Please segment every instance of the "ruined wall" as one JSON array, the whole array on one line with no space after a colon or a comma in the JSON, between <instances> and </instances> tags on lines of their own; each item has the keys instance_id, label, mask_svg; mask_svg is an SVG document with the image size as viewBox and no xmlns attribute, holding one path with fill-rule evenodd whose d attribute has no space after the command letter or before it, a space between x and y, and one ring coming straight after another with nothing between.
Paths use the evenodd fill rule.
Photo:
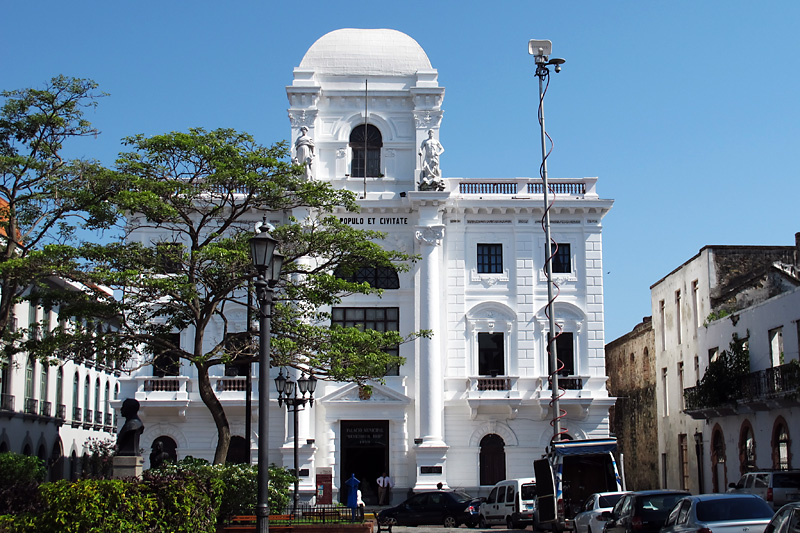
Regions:
<instances>
[{"instance_id":1,"label":"ruined wall","mask_svg":"<svg viewBox=\"0 0 800 533\"><path fill-rule=\"evenodd\" d=\"M618 438L618 451L624 459L627 490L642 490L659 488L657 409L655 392L656 380L654 335L651 317L647 317L629 333L607 344L605 349L606 369L609 379L607 385L610 394L618 399L610 411L611 432Z\"/></svg>"},{"instance_id":2,"label":"ruined wall","mask_svg":"<svg viewBox=\"0 0 800 533\"><path fill-rule=\"evenodd\" d=\"M796 264L797 247L788 246L755 246L711 247L713 276L711 276L710 298L713 309L724 308L731 312L759 303L784 291L779 281L768 272L775 261L792 265Z\"/></svg>"}]
</instances>

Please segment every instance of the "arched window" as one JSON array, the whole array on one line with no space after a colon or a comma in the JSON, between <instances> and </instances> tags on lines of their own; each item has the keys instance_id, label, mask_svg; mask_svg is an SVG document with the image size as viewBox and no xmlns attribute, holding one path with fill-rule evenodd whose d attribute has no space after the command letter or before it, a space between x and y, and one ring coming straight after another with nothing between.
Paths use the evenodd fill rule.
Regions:
<instances>
[{"instance_id":1,"label":"arched window","mask_svg":"<svg viewBox=\"0 0 800 533\"><path fill-rule=\"evenodd\" d=\"M73 409L72 418L75 421L81 421L81 409L79 401L79 396L80 384L79 375L77 371L74 376L73 382L72 399L72 405Z\"/></svg>"},{"instance_id":2,"label":"arched window","mask_svg":"<svg viewBox=\"0 0 800 533\"><path fill-rule=\"evenodd\" d=\"M27 358L25 373L25 392L26 404L29 399L34 399L34 388L35 362L32 356Z\"/></svg>"},{"instance_id":3,"label":"arched window","mask_svg":"<svg viewBox=\"0 0 800 533\"><path fill-rule=\"evenodd\" d=\"M83 410L84 408L83 418L84 422L91 422L90 407L91 406L90 399L90 380L88 376L87 376L84 383L84 395Z\"/></svg>"},{"instance_id":4,"label":"arched window","mask_svg":"<svg viewBox=\"0 0 800 533\"><path fill-rule=\"evenodd\" d=\"M505 466L504 440L498 435L494 434L488 434L480 441L480 453L479 457L480 467L480 484L490 486L495 484L499 481L506 479Z\"/></svg>"},{"instance_id":5,"label":"arched window","mask_svg":"<svg viewBox=\"0 0 800 533\"><path fill-rule=\"evenodd\" d=\"M95 422L102 422L101 402L101 387L100 380L101 379L97 378L95 385L94 409L95 413Z\"/></svg>"},{"instance_id":6,"label":"arched window","mask_svg":"<svg viewBox=\"0 0 800 533\"><path fill-rule=\"evenodd\" d=\"M726 462L724 437L720 427L716 426L712 434L711 451L712 481L712 492L717 493L726 490L727 485L726 478L725 464Z\"/></svg>"},{"instance_id":7,"label":"arched window","mask_svg":"<svg viewBox=\"0 0 800 533\"><path fill-rule=\"evenodd\" d=\"M365 177L365 163L366 165L366 177L382 177L380 170L381 163L380 158L382 143L382 136L378 128L370 124L364 125L363 124L356 127L351 131L350 138L350 147L352 152L351 173L351 177Z\"/></svg>"},{"instance_id":8,"label":"arched window","mask_svg":"<svg viewBox=\"0 0 800 533\"><path fill-rule=\"evenodd\" d=\"M110 382L107 381L105 387L105 401L104 410L106 414L106 418L109 418L112 411L111 412L110 400L111 402L110 391ZM110 426L110 422L106 421L105 424Z\"/></svg>"},{"instance_id":9,"label":"arched window","mask_svg":"<svg viewBox=\"0 0 800 533\"><path fill-rule=\"evenodd\" d=\"M226 459L226 463L231 464L250 464L250 452L248 442L244 437L238 436L231 436L228 453Z\"/></svg>"},{"instance_id":10,"label":"arched window","mask_svg":"<svg viewBox=\"0 0 800 533\"><path fill-rule=\"evenodd\" d=\"M790 463L790 448L791 442L789 437L788 426L782 416L775 421L772 439L772 449L773 469L778 470L787 470L791 468Z\"/></svg>"},{"instance_id":11,"label":"arched window","mask_svg":"<svg viewBox=\"0 0 800 533\"><path fill-rule=\"evenodd\" d=\"M39 399L42 404L48 400L48 393L49 367L43 364L40 374Z\"/></svg>"},{"instance_id":12,"label":"arched window","mask_svg":"<svg viewBox=\"0 0 800 533\"><path fill-rule=\"evenodd\" d=\"M740 433L739 448L740 466L740 470L742 474L756 470L756 454L754 433L751 424L746 419L742 425Z\"/></svg>"},{"instance_id":13,"label":"arched window","mask_svg":"<svg viewBox=\"0 0 800 533\"><path fill-rule=\"evenodd\" d=\"M60 368L56 374L56 388L54 401L55 405L55 412L57 417L62 418L64 417L62 406L64 404L63 395L63 379L64 369Z\"/></svg>"},{"instance_id":14,"label":"arched window","mask_svg":"<svg viewBox=\"0 0 800 533\"><path fill-rule=\"evenodd\" d=\"M343 267L337 268L335 272L335 276L346 281L354 283L367 283L374 288L385 289L399 289L399 279L396 268L389 266L367 266L358 267L354 269L347 269Z\"/></svg>"}]
</instances>

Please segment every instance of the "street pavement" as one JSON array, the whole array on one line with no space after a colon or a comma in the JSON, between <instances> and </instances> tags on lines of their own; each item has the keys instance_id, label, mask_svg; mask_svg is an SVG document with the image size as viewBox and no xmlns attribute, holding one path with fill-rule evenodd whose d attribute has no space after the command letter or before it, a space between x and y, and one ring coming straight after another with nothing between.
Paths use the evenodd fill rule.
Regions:
<instances>
[{"instance_id":1,"label":"street pavement","mask_svg":"<svg viewBox=\"0 0 800 533\"><path fill-rule=\"evenodd\" d=\"M531 528L526 528L525 530L515 529L509 529L497 527L489 528L470 528L465 526L461 526L457 528L446 528L442 526L418 526L414 527L408 526L393 526L392 533L466 533L470 532L481 533L498 533L521 532L528 531L526 532L531 533Z\"/></svg>"}]
</instances>

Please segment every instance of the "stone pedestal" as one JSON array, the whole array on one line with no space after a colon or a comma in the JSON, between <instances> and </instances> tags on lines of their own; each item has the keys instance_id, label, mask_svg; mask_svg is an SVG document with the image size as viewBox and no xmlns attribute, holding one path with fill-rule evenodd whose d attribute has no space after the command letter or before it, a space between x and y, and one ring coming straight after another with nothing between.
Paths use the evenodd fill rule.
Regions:
<instances>
[{"instance_id":1,"label":"stone pedestal","mask_svg":"<svg viewBox=\"0 0 800 533\"><path fill-rule=\"evenodd\" d=\"M143 458L140 456L115 456L113 459L113 477L116 478L131 478L129 477L141 478L143 470Z\"/></svg>"}]
</instances>

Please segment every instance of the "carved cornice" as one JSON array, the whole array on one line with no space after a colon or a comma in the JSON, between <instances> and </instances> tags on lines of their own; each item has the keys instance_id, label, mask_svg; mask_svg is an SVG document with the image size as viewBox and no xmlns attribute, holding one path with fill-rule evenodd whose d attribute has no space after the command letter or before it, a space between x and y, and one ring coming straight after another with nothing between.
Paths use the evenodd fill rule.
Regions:
<instances>
[{"instance_id":1,"label":"carved cornice","mask_svg":"<svg viewBox=\"0 0 800 533\"><path fill-rule=\"evenodd\" d=\"M314 126L314 122L318 113L318 110L308 110L303 109L299 110L289 110L288 114L292 128L298 128L305 126L310 128Z\"/></svg>"},{"instance_id":2,"label":"carved cornice","mask_svg":"<svg viewBox=\"0 0 800 533\"><path fill-rule=\"evenodd\" d=\"M442 111L426 110L421 111L414 111L415 127L418 129L422 129L439 128L441 123L443 113Z\"/></svg>"},{"instance_id":3,"label":"carved cornice","mask_svg":"<svg viewBox=\"0 0 800 533\"><path fill-rule=\"evenodd\" d=\"M444 237L444 233L445 225L434 225L430 226L418 228L415 234L416 239L422 243L434 246L440 245Z\"/></svg>"}]
</instances>

